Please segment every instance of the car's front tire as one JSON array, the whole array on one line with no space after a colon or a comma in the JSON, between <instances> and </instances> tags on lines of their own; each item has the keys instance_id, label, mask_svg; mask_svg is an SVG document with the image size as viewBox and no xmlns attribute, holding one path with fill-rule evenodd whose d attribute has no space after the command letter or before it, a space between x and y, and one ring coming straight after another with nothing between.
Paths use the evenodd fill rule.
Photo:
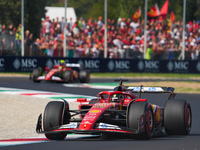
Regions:
<instances>
[{"instance_id":1,"label":"car's front tire","mask_svg":"<svg viewBox=\"0 0 200 150\"><path fill-rule=\"evenodd\" d=\"M70 117L69 110L69 106L68 108L66 107L64 102L60 101L51 101L46 105L43 117L43 125L44 131L49 131L53 129L55 127L61 126L61 125L69 123ZM63 140L66 136L68 134L64 133L46 133L45 135L48 139L53 140Z\"/></svg>"},{"instance_id":2,"label":"car's front tire","mask_svg":"<svg viewBox=\"0 0 200 150\"><path fill-rule=\"evenodd\" d=\"M42 69L40 68L35 68L32 73L33 78L33 82L42 82L39 80L37 80L38 77L42 75Z\"/></svg>"},{"instance_id":3,"label":"car's front tire","mask_svg":"<svg viewBox=\"0 0 200 150\"><path fill-rule=\"evenodd\" d=\"M71 70L67 70L63 72L63 78L66 83L72 83L73 81L73 74Z\"/></svg>"},{"instance_id":4,"label":"car's front tire","mask_svg":"<svg viewBox=\"0 0 200 150\"><path fill-rule=\"evenodd\" d=\"M127 127L134 130L139 130L139 133L138 133L134 135L133 136L134 139L149 139L151 138L153 134L154 124L154 118L152 109L151 105L150 105L146 102L133 102L129 105L127 115Z\"/></svg>"}]
</instances>

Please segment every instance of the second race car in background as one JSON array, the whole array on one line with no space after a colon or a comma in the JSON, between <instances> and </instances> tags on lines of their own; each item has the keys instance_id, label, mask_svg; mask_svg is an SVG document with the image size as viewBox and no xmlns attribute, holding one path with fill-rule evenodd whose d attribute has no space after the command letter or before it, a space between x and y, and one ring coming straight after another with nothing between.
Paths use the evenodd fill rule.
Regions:
<instances>
[{"instance_id":1,"label":"second race car in background","mask_svg":"<svg viewBox=\"0 0 200 150\"><path fill-rule=\"evenodd\" d=\"M82 66L80 64L72 63L66 63L63 61L61 61L60 65L53 65L55 66L51 69L47 67L46 66L45 71L42 71L42 68L35 68L31 74L29 78L33 80L33 82L41 82L42 80L49 81L55 81L60 82L71 83L75 80L79 80L82 83L88 83L90 80L90 73L88 70L84 70Z\"/></svg>"}]
</instances>

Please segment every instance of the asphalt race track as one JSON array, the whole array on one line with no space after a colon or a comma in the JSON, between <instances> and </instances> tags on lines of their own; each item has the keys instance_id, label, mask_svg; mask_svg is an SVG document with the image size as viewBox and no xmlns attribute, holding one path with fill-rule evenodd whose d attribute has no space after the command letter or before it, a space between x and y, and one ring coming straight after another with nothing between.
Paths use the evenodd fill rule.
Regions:
<instances>
[{"instance_id":1,"label":"asphalt race track","mask_svg":"<svg viewBox=\"0 0 200 150\"><path fill-rule=\"evenodd\" d=\"M110 139L96 138L87 138L71 140L57 141L53 141L42 143L13 146L0 147L0 149L5 150L20 150L24 149L29 150L41 149L56 150L56 149L75 150L123 150L121 149L127 150L131 149L136 150L148 150L146 149L155 150L200 150L200 94L177 94L176 99L185 99L189 101L191 105L192 109L192 130L188 136L167 136L155 138L146 141L144 140L135 140L118 137ZM76 94L80 94L92 96L96 96L98 92L103 91L99 89L91 89L72 87L65 87L60 83L47 83L49 82L34 83L26 77L0 77L0 87L4 87L24 89L37 90L55 92L67 93ZM143 95L143 98L147 98L149 102L162 106L164 106L165 102L169 95L163 94L153 94L149 95L145 94L147 95ZM112 79L91 79L91 83L100 82L112 82Z\"/></svg>"}]
</instances>

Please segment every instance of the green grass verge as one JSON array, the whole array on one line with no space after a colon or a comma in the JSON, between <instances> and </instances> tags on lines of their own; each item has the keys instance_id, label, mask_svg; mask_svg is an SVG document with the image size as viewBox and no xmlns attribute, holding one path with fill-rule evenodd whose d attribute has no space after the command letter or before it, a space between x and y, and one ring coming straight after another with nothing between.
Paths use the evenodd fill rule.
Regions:
<instances>
[{"instance_id":1,"label":"green grass verge","mask_svg":"<svg viewBox=\"0 0 200 150\"><path fill-rule=\"evenodd\" d=\"M98 77L107 78L105 77L110 78L171 78L186 79L190 79L194 78L196 79L200 79L200 74L182 74L168 73L170 74L164 73L91 73L91 77ZM29 76L30 74L31 73L14 72L0 72L0 75L8 75L6 74L13 75L25 75Z\"/></svg>"},{"instance_id":2,"label":"green grass verge","mask_svg":"<svg viewBox=\"0 0 200 150\"><path fill-rule=\"evenodd\" d=\"M94 77L101 77L105 78L103 77L117 78L122 77L127 78L125 77L130 78L175 78L184 79L199 78L200 80L200 74L180 74L168 73L170 74L164 73L91 73L91 76Z\"/></svg>"},{"instance_id":3,"label":"green grass verge","mask_svg":"<svg viewBox=\"0 0 200 150\"><path fill-rule=\"evenodd\" d=\"M25 75L29 76L30 74L31 73L23 72L0 72L0 75Z\"/></svg>"}]
</instances>

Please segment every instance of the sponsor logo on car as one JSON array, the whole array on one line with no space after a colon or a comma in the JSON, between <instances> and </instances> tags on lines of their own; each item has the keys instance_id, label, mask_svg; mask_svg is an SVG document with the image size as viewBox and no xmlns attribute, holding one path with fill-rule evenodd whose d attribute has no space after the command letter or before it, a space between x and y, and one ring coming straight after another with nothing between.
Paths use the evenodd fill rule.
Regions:
<instances>
[{"instance_id":1,"label":"sponsor logo on car","mask_svg":"<svg viewBox=\"0 0 200 150\"><path fill-rule=\"evenodd\" d=\"M108 126L107 124L102 123L100 126L100 128L106 129Z\"/></svg>"},{"instance_id":2,"label":"sponsor logo on car","mask_svg":"<svg viewBox=\"0 0 200 150\"><path fill-rule=\"evenodd\" d=\"M92 124L92 123L88 121L84 121L86 122L83 122L83 124Z\"/></svg>"},{"instance_id":3,"label":"sponsor logo on car","mask_svg":"<svg viewBox=\"0 0 200 150\"><path fill-rule=\"evenodd\" d=\"M151 87L147 90L150 91L156 91L156 88L155 87Z\"/></svg>"},{"instance_id":4,"label":"sponsor logo on car","mask_svg":"<svg viewBox=\"0 0 200 150\"><path fill-rule=\"evenodd\" d=\"M133 91L140 91L140 87L133 87Z\"/></svg>"},{"instance_id":5,"label":"sponsor logo on car","mask_svg":"<svg viewBox=\"0 0 200 150\"><path fill-rule=\"evenodd\" d=\"M100 123L99 124L97 128L102 129L112 129L121 130L121 128L119 126L110 124Z\"/></svg>"},{"instance_id":6,"label":"sponsor logo on car","mask_svg":"<svg viewBox=\"0 0 200 150\"><path fill-rule=\"evenodd\" d=\"M94 108L104 108L110 105L110 104L103 103L101 104L97 104L92 107Z\"/></svg>"},{"instance_id":7,"label":"sponsor logo on car","mask_svg":"<svg viewBox=\"0 0 200 150\"><path fill-rule=\"evenodd\" d=\"M92 110L89 112L94 113L98 113L102 111L98 110Z\"/></svg>"},{"instance_id":8,"label":"sponsor logo on car","mask_svg":"<svg viewBox=\"0 0 200 150\"><path fill-rule=\"evenodd\" d=\"M71 128L69 129L73 128L77 128L77 123L70 123L72 124L67 124L60 127L59 129L66 129Z\"/></svg>"}]
</instances>

